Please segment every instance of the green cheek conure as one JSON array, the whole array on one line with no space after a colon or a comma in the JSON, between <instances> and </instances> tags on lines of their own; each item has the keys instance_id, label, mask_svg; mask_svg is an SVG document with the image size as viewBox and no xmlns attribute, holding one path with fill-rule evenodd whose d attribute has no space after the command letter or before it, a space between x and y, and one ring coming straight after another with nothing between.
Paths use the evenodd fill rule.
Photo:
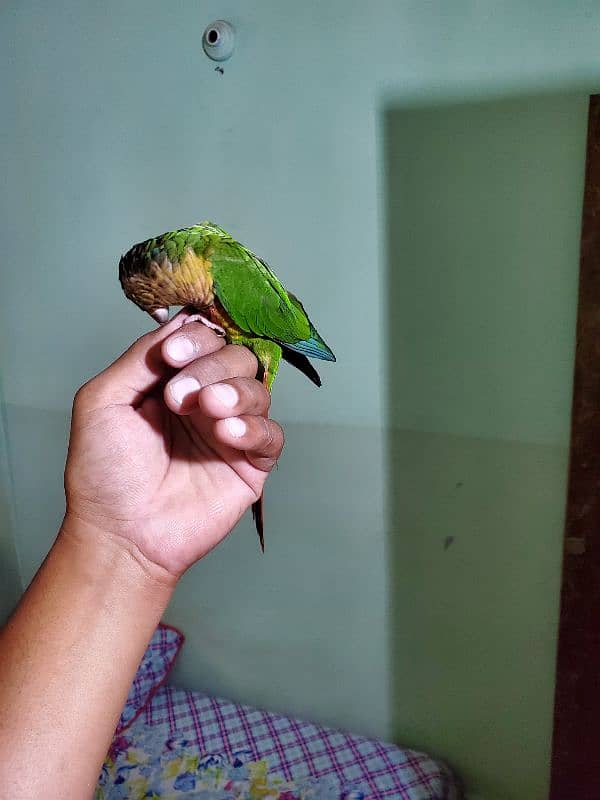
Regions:
<instances>
[{"instance_id":1,"label":"green cheek conure","mask_svg":"<svg viewBox=\"0 0 600 800\"><path fill-rule=\"evenodd\" d=\"M299 300L285 289L267 264L226 232L213 223L206 221L197 225L166 233L133 246L121 259L119 265L119 278L126 296L161 324L169 320L169 306L193 306L201 316L203 322L226 338L227 343L245 345L254 353L259 363L258 377L270 391L282 357L301 371L319 387L322 381L307 357L335 361L335 356L314 327ZM262 497L253 507L253 514L261 544L264 550L262 507Z\"/></svg>"}]
</instances>

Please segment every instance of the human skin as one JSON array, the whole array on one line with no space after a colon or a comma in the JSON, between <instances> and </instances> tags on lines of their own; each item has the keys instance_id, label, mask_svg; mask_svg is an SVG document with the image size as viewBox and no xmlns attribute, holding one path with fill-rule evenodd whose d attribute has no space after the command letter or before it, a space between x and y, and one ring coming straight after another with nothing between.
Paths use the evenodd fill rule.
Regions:
<instances>
[{"instance_id":1,"label":"human skin","mask_svg":"<svg viewBox=\"0 0 600 800\"><path fill-rule=\"evenodd\" d=\"M185 310L168 323L137 340L119 359L80 389L75 398L65 476L66 511L60 532L41 567L0 635L0 799L15 800L91 797L130 685L148 643L183 572L217 545L258 497L283 447L283 431L268 415L270 396L256 377L257 362L248 349L227 344Z\"/></svg>"}]
</instances>

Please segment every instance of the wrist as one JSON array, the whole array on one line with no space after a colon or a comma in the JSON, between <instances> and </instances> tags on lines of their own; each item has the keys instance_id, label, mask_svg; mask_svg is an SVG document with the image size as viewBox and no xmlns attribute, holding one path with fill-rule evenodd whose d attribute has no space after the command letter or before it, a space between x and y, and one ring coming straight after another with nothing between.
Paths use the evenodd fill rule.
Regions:
<instances>
[{"instance_id":1,"label":"wrist","mask_svg":"<svg viewBox=\"0 0 600 800\"><path fill-rule=\"evenodd\" d=\"M127 581L128 586L139 591L146 592L158 600L165 596L167 603L177 583L177 578L166 569L150 560L135 543L123 536L103 529L72 513L67 513L61 526L55 546L68 549L79 562L86 564L91 578L110 577L111 581L116 577Z\"/></svg>"}]
</instances>

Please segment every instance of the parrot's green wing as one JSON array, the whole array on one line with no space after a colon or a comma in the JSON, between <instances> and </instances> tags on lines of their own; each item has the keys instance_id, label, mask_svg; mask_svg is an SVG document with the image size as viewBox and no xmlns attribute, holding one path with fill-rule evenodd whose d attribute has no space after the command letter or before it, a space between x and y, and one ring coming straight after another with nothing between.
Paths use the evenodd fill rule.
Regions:
<instances>
[{"instance_id":1,"label":"parrot's green wing","mask_svg":"<svg viewBox=\"0 0 600 800\"><path fill-rule=\"evenodd\" d=\"M252 335L273 340L285 347L304 355L327 360L335 360L334 355L313 326L300 302L292 295L288 293L267 264L229 236L220 236L212 239L207 255L211 262L214 292L220 303L238 327Z\"/></svg>"}]
</instances>

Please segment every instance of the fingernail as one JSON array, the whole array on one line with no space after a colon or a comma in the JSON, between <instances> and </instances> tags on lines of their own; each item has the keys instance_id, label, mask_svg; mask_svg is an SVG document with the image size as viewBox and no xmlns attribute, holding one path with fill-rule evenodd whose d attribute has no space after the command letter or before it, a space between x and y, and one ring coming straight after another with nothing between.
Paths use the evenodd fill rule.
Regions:
<instances>
[{"instance_id":1,"label":"fingernail","mask_svg":"<svg viewBox=\"0 0 600 800\"><path fill-rule=\"evenodd\" d=\"M180 405L184 402L188 395L198 392L200 388L199 382L193 377L186 376L177 380L169 385L169 390L173 399Z\"/></svg>"},{"instance_id":2,"label":"fingernail","mask_svg":"<svg viewBox=\"0 0 600 800\"><path fill-rule=\"evenodd\" d=\"M228 384L223 383L211 385L212 390L220 402L228 408L233 408L237 403L239 399L237 391L231 386Z\"/></svg>"},{"instance_id":3,"label":"fingernail","mask_svg":"<svg viewBox=\"0 0 600 800\"><path fill-rule=\"evenodd\" d=\"M233 417L227 420L227 426L230 433L233 437L238 438L242 437L246 432L246 426L245 422L238 417Z\"/></svg>"},{"instance_id":4,"label":"fingernail","mask_svg":"<svg viewBox=\"0 0 600 800\"><path fill-rule=\"evenodd\" d=\"M185 361L191 358L196 352L196 347L194 342L186 336L179 336L170 340L167 344L167 353L173 360L180 361Z\"/></svg>"}]
</instances>

